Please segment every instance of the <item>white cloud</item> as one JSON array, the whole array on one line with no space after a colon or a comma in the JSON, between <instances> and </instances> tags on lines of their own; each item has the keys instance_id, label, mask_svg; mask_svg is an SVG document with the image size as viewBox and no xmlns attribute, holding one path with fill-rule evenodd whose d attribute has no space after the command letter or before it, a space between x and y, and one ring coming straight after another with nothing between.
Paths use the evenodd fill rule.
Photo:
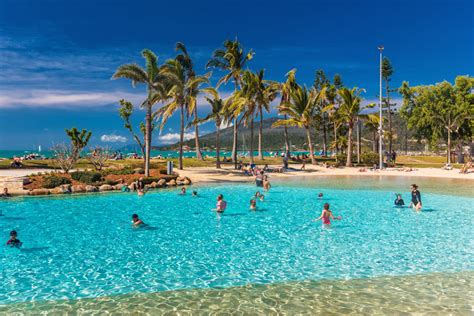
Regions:
<instances>
[{"instance_id":1,"label":"white cloud","mask_svg":"<svg viewBox=\"0 0 474 316\"><path fill-rule=\"evenodd\" d=\"M113 143L118 142L125 143L127 140L127 138L119 135L112 134L106 135L108 134L105 134L100 137L100 138L102 142L109 142Z\"/></svg>"},{"instance_id":2,"label":"white cloud","mask_svg":"<svg viewBox=\"0 0 474 316\"><path fill-rule=\"evenodd\" d=\"M169 133L161 135L158 138L159 141L164 144L172 144L178 142L180 138L180 134L178 133ZM185 132L184 135L184 140L188 140L194 138L194 133L190 132Z\"/></svg>"},{"instance_id":3,"label":"white cloud","mask_svg":"<svg viewBox=\"0 0 474 316\"><path fill-rule=\"evenodd\" d=\"M68 108L72 105L82 107L92 107L103 106L109 104L116 103L123 98L128 100L139 106L141 102L143 95L120 91L104 92L77 91L73 90L47 90L38 89L34 90L16 90L0 91L0 108L21 107L33 107L56 108Z\"/></svg>"}]
</instances>

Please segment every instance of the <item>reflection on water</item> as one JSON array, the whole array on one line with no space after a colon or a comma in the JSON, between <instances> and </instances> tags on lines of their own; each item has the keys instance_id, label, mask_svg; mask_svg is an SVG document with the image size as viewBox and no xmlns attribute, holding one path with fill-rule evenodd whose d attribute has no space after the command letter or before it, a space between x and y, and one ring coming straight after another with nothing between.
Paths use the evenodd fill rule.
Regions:
<instances>
[{"instance_id":1,"label":"reflection on water","mask_svg":"<svg viewBox=\"0 0 474 316\"><path fill-rule=\"evenodd\" d=\"M373 190L391 190L395 192L409 193L411 183L416 183L422 192L450 195L455 195L471 197L474 196L474 182L470 180L442 178L416 177L394 176L377 176L355 175L346 176L332 175L320 175L313 177L300 177L278 178L271 179L276 183L281 183L287 186L295 186L299 187L304 186L311 187L348 189Z\"/></svg>"},{"instance_id":2,"label":"reflection on water","mask_svg":"<svg viewBox=\"0 0 474 316\"><path fill-rule=\"evenodd\" d=\"M365 279L325 281L308 281L263 285L251 285L221 289L208 289L167 291L155 293L138 293L118 296L62 301L19 303L0 306L0 313L57 314L69 313L80 314L126 313L154 315L167 313L172 314L188 314L193 313L206 314L217 312L224 314L234 312L245 314L269 314L273 315L281 313L292 314L384 314L415 313L469 315L474 311L473 299L474 293L473 287L474 271L449 274L434 274L400 277L385 277Z\"/></svg>"}]
</instances>

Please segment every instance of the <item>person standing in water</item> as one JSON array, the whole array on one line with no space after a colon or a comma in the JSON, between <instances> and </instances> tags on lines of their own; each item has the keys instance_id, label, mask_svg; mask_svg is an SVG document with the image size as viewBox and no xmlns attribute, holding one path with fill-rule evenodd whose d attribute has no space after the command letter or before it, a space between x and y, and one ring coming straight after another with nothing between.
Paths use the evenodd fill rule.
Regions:
<instances>
[{"instance_id":1,"label":"person standing in water","mask_svg":"<svg viewBox=\"0 0 474 316\"><path fill-rule=\"evenodd\" d=\"M132 226L135 228L137 228L143 225L146 225L138 216L137 214L133 214L132 217Z\"/></svg>"},{"instance_id":2,"label":"person standing in water","mask_svg":"<svg viewBox=\"0 0 474 316\"><path fill-rule=\"evenodd\" d=\"M271 186L271 185L268 179L268 176L265 175L263 179L263 186L264 190L268 192L270 190Z\"/></svg>"},{"instance_id":3,"label":"person standing in water","mask_svg":"<svg viewBox=\"0 0 474 316\"><path fill-rule=\"evenodd\" d=\"M216 209L213 210L217 212L218 213L223 213L225 210L227 206L227 202L225 200L224 202L223 195L221 194L219 194L217 198L217 200Z\"/></svg>"},{"instance_id":4,"label":"person standing in water","mask_svg":"<svg viewBox=\"0 0 474 316\"><path fill-rule=\"evenodd\" d=\"M17 240L17 232L14 230L10 232L10 238L7 242L6 245L12 247L18 248L21 247L22 243L18 238Z\"/></svg>"},{"instance_id":5,"label":"person standing in water","mask_svg":"<svg viewBox=\"0 0 474 316\"><path fill-rule=\"evenodd\" d=\"M418 191L418 187L416 184L412 184L411 187L411 196L412 196L411 200L410 207L414 207L416 211L420 211L422 207L421 194L419 190Z\"/></svg>"},{"instance_id":6,"label":"person standing in water","mask_svg":"<svg viewBox=\"0 0 474 316\"><path fill-rule=\"evenodd\" d=\"M395 206L404 206L405 204L403 199L402 198L401 194L396 194L396 198L394 202Z\"/></svg>"},{"instance_id":7,"label":"person standing in water","mask_svg":"<svg viewBox=\"0 0 474 316\"><path fill-rule=\"evenodd\" d=\"M321 214L319 218L318 218L313 221L318 221L322 219L323 225L326 226L330 226L331 224L331 219L336 220L340 220L343 218L340 216L335 217L332 213L333 212L329 209L330 205L327 203L325 203Z\"/></svg>"}]
</instances>

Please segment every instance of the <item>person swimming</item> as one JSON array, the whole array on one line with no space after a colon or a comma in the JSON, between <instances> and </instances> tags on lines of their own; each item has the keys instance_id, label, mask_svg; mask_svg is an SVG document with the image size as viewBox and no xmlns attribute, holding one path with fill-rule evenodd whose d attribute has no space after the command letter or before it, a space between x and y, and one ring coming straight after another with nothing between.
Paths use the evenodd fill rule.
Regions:
<instances>
[{"instance_id":1,"label":"person swimming","mask_svg":"<svg viewBox=\"0 0 474 316\"><path fill-rule=\"evenodd\" d=\"M20 248L22 246L22 242L18 239L17 238L17 232L14 230L10 232L10 238L7 242L6 245L12 247L16 248Z\"/></svg>"},{"instance_id":2,"label":"person swimming","mask_svg":"<svg viewBox=\"0 0 474 316\"><path fill-rule=\"evenodd\" d=\"M402 198L401 194L396 194L396 198L394 202L395 206L404 206L405 204L403 199Z\"/></svg>"},{"instance_id":3,"label":"person swimming","mask_svg":"<svg viewBox=\"0 0 474 316\"><path fill-rule=\"evenodd\" d=\"M262 193L259 192L261 191L257 191L254 196L255 199L259 199L260 201L264 201L265 197Z\"/></svg>"},{"instance_id":4,"label":"person swimming","mask_svg":"<svg viewBox=\"0 0 474 316\"><path fill-rule=\"evenodd\" d=\"M414 207L416 211L417 211L421 210L422 206L421 195L420 190L419 192L418 187L416 184L412 184L411 187L411 196L412 196L411 200L410 207Z\"/></svg>"},{"instance_id":5,"label":"person swimming","mask_svg":"<svg viewBox=\"0 0 474 316\"><path fill-rule=\"evenodd\" d=\"M250 202L250 210L256 210L257 208L257 204L255 199L251 199Z\"/></svg>"},{"instance_id":6,"label":"person swimming","mask_svg":"<svg viewBox=\"0 0 474 316\"><path fill-rule=\"evenodd\" d=\"M319 218L318 218L313 221L318 221L322 219L322 221L323 225L327 226L331 225L331 219L336 220L340 220L343 218L340 216L335 217L332 213L333 212L329 209L330 205L327 203L325 203L321 214Z\"/></svg>"},{"instance_id":7,"label":"person swimming","mask_svg":"<svg viewBox=\"0 0 474 316\"><path fill-rule=\"evenodd\" d=\"M183 187L182 186L181 191L179 194L181 195L185 195L186 193L186 189L187 188Z\"/></svg>"},{"instance_id":8,"label":"person swimming","mask_svg":"<svg viewBox=\"0 0 474 316\"><path fill-rule=\"evenodd\" d=\"M192 191L192 197L197 197L198 195L197 191L193 190L195 191Z\"/></svg>"},{"instance_id":9,"label":"person swimming","mask_svg":"<svg viewBox=\"0 0 474 316\"><path fill-rule=\"evenodd\" d=\"M3 192L4 193L0 194L0 197L5 198L11 197L11 195L8 190L8 188L4 188L3 191Z\"/></svg>"},{"instance_id":10,"label":"person swimming","mask_svg":"<svg viewBox=\"0 0 474 316\"><path fill-rule=\"evenodd\" d=\"M323 193L320 192L318 195L318 199L321 200L322 200L323 196Z\"/></svg>"},{"instance_id":11,"label":"person swimming","mask_svg":"<svg viewBox=\"0 0 474 316\"><path fill-rule=\"evenodd\" d=\"M224 202L223 195L221 194L219 194L217 198L217 200L216 209L213 210L217 212L218 213L223 213L225 210L227 206L227 202L225 200Z\"/></svg>"},{"instance_id":12,"label":"person swimming","mask_svg":"<svg viewBox=\"0 0 474 316\"><path fill-rule=\"evenodd\" d=\"M132 217L132 226L135 228L137 228L141 226L145 226L146 224L139 218L137 214L133 214Z\"/></svg>"}]
</instances>

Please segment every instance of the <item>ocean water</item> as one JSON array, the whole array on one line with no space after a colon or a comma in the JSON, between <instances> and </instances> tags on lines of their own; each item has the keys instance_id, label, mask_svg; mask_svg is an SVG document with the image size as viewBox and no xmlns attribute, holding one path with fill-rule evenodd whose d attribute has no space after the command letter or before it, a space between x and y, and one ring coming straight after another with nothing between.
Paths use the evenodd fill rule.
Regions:
<instances>
[{"instance_id":1,"label":"ocean water","mask_svg":"<svg viewBox=\"0 0 474 316\"><path fill-rule=\"evenodd\" d=\"M153 293L183 289L215 289L232 288L248 284L283 284L306 281L368 279L390 276L406 276L435 273L459 273L474 270L474 216L472 195L449 195L423 191L424 211L417 213L409 208L393 208L394 193L386 179L358 188L363 179L359 177L352 185L322 182L276 183L263 202L258 202L258 212L248 211L249 201L257 189L252 185L193 186L188 189L197 189L200 197L179 196L177 189L151 192L142 197L132 194L115 193L71 196L17 198L0 201L0 236L6 241L10 230L16 229L24 245L20 250L0 246L0 305L25 302L105 297L138 293ZM342 220L334 222L332 229L323 228L320 222L312 222L321 212L322 204L328 202L335 215L342 215ZM216 196L223 193L229 207L221 217L213 212ZM138 213L150 229L133 229L130 224L132 213ZM316 197L319 192L325 193L322 201ZM388 187L374 185L387 182ZM405 192L405 202L409 202Z\"/></svg>"}]
</instances>

